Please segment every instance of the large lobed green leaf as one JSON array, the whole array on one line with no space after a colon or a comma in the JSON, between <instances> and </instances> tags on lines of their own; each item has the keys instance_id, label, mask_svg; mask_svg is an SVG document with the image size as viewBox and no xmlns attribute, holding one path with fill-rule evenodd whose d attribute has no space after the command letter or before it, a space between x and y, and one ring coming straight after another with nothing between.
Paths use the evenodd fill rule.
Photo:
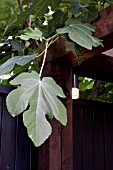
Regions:
<instances>
[{"instance_id":1,"label":"large lobed green leaf","mask_svg":"<svg viewBox=\"0 0 113 170\"><path fill-rule=\"evenodd\" d=\"M57 85L55 81L51 78L49 77L45 77L41 80L40 80L38 73L34 72L28 73L23 73L19 75L10 82L13 85L21 85L21 86L14 90L8 95L7 100L7 107L9 112L12 116L16 116L22 112L24 112L23 115L23 120L28 132L29 137L31 138L35 145L35 146L39 146L48 138L51 133L51 126L46 117L46 115L52 115L59 121L64 125L66 125L67 121L66 110L64 106L61 101L57 98L57 96L62 97L64 98L65 96L60 86ZM31 106L28 108L29 104Z\"/></svg>"},{"instance_id":2,"label":"large lobed green leaf","mask_svg":"<svg viewBox=\"0 0 113 170\"><path fill-rule=\"evenodd\" d=\"M66 26L62 28L57 29L57 33L59 34L63 34L68 33L69 38L73 41L80 45L81 46L90 50L92 50L93 45L95 47L96 47L100 45L102 45L102 41L98 39L97 38L92 36L92 32L95 32L95 27L88 23L81 23L79 19L68 19L66 22Z\"/></svg>"}]
</instances>

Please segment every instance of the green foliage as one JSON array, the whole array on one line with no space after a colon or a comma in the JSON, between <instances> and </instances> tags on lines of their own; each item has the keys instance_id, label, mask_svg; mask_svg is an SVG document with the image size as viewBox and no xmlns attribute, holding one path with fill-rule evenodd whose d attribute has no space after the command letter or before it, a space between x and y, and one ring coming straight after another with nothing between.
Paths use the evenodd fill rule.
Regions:
<instances>
[{"instance_id":1,"label":"green foliage","mask_svg":"<svg viewBox=\"0 0 113 170\"><path fill-rule=\"evenodd\" d=\"M42 37L42 33L39 29L35 28L33 31L33 29L28 27L29 28L27 28L22 32L25 33L19 36L22 40L28 40L32 38L33 39L34 39L38 40L44 38Z\"/></svg>"},{"instance_id":2,"label":"green foliage","mask_svg":"<svg viewBox=\"0 0 113 170\"><path fill-rule=\"evenodd\" d=\"M14 39L11 41L12 51L17 51L19 53L17 54L21 56L24 55L24 48L25 50L24 44L20 41L16 39Z\"/></svg>"},{"instance_id":3,"label":"green foliage","mask_svg":"<svg viewBox=\"0 0 113 170\"><path fill-rule=\"evenodd\" d=\"M95 27L87 23L85 24L81 23L80 20L74 19L68 19L66 22L66 26L63 28L61 28L57 29L57 33L60 34L68 33L70 39L75 42L81 46L86 48L92 50L93 45L95 47L96 47L100 45L102 45L102 41L100 40L99 40L91 35L92 32L95 32Z\"/></svg>"},{"instance_id":4,"label":"green foliage","mask_svg":"<svg viewBox=\"0 0 113 170\"><path fill-rule=\"evenodd\" d=\"M17 17L17 13L19 12L17 2L16 0L9 0L11 1L7 0L0 0L0 35L6 34L5 33L10 26L16 21Z\"/></svg>"},{"instance_id":5,"label":"green foliage","mask_svg":"<svg viewBox=\"0 0 113 170\"><path fill-rule=\"evenodd\" d=\"M79 87L81 91L83 91L87 89L92 89L94 85L94 80L92 79L81 77L79 77Z\"/></svg>"},{"instance_id":6,"label":"green foliage","mask_svg":"<svg viewBox=\"0 0 113 170\"><path fill-rule=\"evenodd\" d=\"M113 83L110 83L102 82L100 88L97 100L98 101L104 102L113 103Z\"/></svg>"},{"instance_id":7,"label":"green foliage","mask_svg":"<svg viewBox=\"0 0 113 170\"><path fill-rule=\"evenodd\" d=\"M78 58L78 63L79 65L79 61L82 55L82 53L81 49L79 45L75 43L70 40L69 41L69 37L68 39L66 35L65 37L65 41L66 49L67 52L71 52L70 51L74 53L72 54L75 54Z\"/></svg>"},{"instance_id":8,"label":"green foliage","mask_svg":"<svg viewBox=\"0 0 113 170\"><path fill-rule=\"evenodd\" d=\"M79 77L79 84L80 94L80 98L84 99L91 100L93 96L92 96L95 85L95 81L94 79L90 79L85 77ZM109 83L105 82L102 81L100 87L99 86L99 91L97 97L97 99L95 100L102 102L113 103L113 83Z\"/></svg>"},{"instance_id":9,"label":"green foliage","mask_svg":"<svg viewBox=\"0 0 113 170\"><path fill-rule=\"evenodd\" d=\"M66 110L62 103L61 102L57 97L57 96L62 97L64 98L65 96L61 88L57 85L53 79L49 77L45 77L41 80L37 72L32 72L30 73L22 73L22 74L18 76L10 82L13 85L22 85L10 93L7 98L7 104L8 110L11 114L12 116L16 116L22 112L24 111L23 116L24 123L28 130L28 134L36 146L40 146L49 136L51 133L51 127L48 121L47 120L46 115L50 115L51 114L59 121L64 125L67 123ZM27 109L28 105L31 107ZM27 110L27 111L24 110L28 109Z\"/></svg>"},{"instance_id":10,"label":"green foliage","mask_svg":"<svg viewBox=\"0 0 113 170\"><path fill-rule=\"evenodd\" d=\"M13 57L8 60L3 64L0 66L0 75L2 75L8 73L13 70L13 69L15 65L15 64L23 66L25 65L35 58L36 58L37 54L31 54L33 55L21 56L17 56Z\"/></svg>"},{"instance_id":11,"label":"green foliage","mask_svg":"<svg viewBox=\"0 0 113 170\"><path fill-rule=\"evenodd\" d=\"M24 1L23 5L24 3L27 7L26 6L25 11L19 14L17 19L17 23L14 24L21 23L23 23L23 25L25 21L28 20L30 15L34 15L35 17L39 17L44 16L44 14L48 12L48 6L51 6L53 11L55 9L59 7L60 2L63 2L60 0L53 0L55 1L51 0L37 0L39 1L35 0L32 0L28 1ZM29 8L29 3L31 4Z\"/></svg>"}]
</instances>

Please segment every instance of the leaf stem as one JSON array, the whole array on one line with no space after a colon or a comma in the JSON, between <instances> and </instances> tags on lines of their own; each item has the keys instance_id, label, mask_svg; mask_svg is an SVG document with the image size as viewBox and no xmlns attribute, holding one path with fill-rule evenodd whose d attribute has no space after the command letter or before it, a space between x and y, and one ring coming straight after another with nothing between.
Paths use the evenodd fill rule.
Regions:
<instances>
[{"instance_id":1,"label":"leaf stem","mask_svg":"<svg viewBox=\"0 0 113 170\"><path fill-rule=\"evenodd\" d=\"M56 41L57 41L59 37L57 35L56 39L55 39L49 42L51 43L48 43L48 47L52 46L50 45L52 44ZM38 58L45 53L45 48L38 56ZM49 38L48 41L50 40Z\"/></svg>"},{"instance_id":2,"label":"leaf stem","mask_svg":"<svg viewBox=\"0 0 113 170\"><path fill-rule=\"evenodd\" d=\"M46 43L44 56L42 64L39 75L40 79L41 78L43 69L44 67L45 62L47 54L48 42L48 40Z\"/></svg>"}]
</instances>

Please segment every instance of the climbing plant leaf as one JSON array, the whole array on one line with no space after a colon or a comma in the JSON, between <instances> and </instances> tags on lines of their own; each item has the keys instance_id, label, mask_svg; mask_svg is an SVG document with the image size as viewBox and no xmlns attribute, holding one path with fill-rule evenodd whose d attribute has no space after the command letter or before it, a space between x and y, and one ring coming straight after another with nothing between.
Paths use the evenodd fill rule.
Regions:
<instances>
[{"instance_id":1,"label":"climbing plant leaf","mask_svg":"<svg viewBox=\"0 0 113 170\"><path fill-rule=\"evenodd\" d=\"M0 0L0 35L6 34L5 33L10 26L15 22L16 22L17 17L17 13L19 13L18 5L16 0L9 0L11 1L7 0Z\"/></svg>"},{"instance_id":2,"label":"climbing plant leaf","mask_svg":"<svg viewBox=\"0 0 113 170\"><path fill-rule=\"evenodd\" d=\"M92 32L95 32L95 27L88 23L83 23L78 19L68 19L66 22L66 26L62 28L57 29L57 33L59 34L63 34L68 33L69 38L73 41L80 45L81 46L90 50L92 50L93 45L95 47L96 47L100 45L102 45L102 41L92 36Z\"/></svg>"},{"instance_id":3,"label":"climbing plant leaf","mask_svg":"<svg viewBox=\"0 0 113 170\"><path fill-rule=\"evenodd\" d=\"M29 1L24 1L23 4L24 4L28 7L25 8L25 11L19 14L17 19L17 23L19 23L23 22L23 23L28 19L30 15L40 16L44 16L44 14L48 12L48 6L51 6L52 8L52 10L58 8L60 3L61 2L64 0L53 0L55 1L51 0L37 0L39 1L35 0L31 0ZM30 3L30 8L29 6Z\"/></svg>"},{"instance_id":4,"label":"climbing plant leaf","mask_svg":"<svg viewBox=\"0 0 113 170\"><path fill-rule=\"evenodd\" d=\"M28 134L30 138L31 138L35 145L35 146L39 146L48 138L51 133L51 126L46 117L46 115L52 115L59 121L64 125L66 125L67 121L66 110L64 106L61 101L56 97L58 96L64 98L65 96L61 87L56 84L56 83L53 79L49 77L45 77L41 80L37 72L32 71L31 73L23 73L19 75L10 82L13 85L22 85L10 93L7 98L7 107L9 112L12 116L16 116L23 112L23 118L24 124L27 128ZM30 107L27 106L31 105L30 106Z\"/></svg>"},{"instance_id":5,"label":"climbing plant leaf","mask_svg":"<svg viewBox=\"0 0 113 170\"><path fill-rule=\"evenodd\" d=\"M24 65L28 63L32 60L36 58L35 57L38 55L36 54L31 54L33 55L21 56L16 56L9 59L4 63L0 66L0 75L2 75L8 73L12 70L13 70L13 69L15 65L15 64L23 66Z\"/></svg>"},{"instance_id":6,"label":"climbing plant leaf","mask_svg":"<svg viewBox=\"0 0 113 170\"><path fill-rule=\"evenodd\" d=\"M23 40L29 40L30 38L38 40L41 38L44 38L42 37L42 33L39 29L35 28L33 31L33 29L29 27L30 28L27 28L22 32L25 33L20 36L19 37Z\"/></svg>"},{"instance_id":7,"label":"climbing plant leaf","mask_svg":"<svg viewBox=\"0 0 113 170\"><path fill-rule=\"evenodd\" d=\"M16 39L14 39L11 41L12 51L18 51L18 55L22 56L23 54L24 56L24 48L25 50L24 44L20 41Z\"/></svg>"}]
</instances>

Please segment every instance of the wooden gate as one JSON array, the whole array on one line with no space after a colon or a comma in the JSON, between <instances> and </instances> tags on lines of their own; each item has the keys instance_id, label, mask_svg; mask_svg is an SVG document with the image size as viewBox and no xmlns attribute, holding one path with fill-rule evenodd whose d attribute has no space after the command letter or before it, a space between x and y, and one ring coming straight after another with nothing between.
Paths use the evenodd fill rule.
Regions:
<instances>
[{"instance_id":1,"label":"wooden gate","mask_svg":"<svg viewBox=\"0 0 113 170\"><path fill-rule=\"evenodd\" d=\"M113 170L113 105L98 102L79 100L75 100L73 106L73 131L74 137L73 135L74 151L74 170Z\"/></svg>"}]
</instances>

